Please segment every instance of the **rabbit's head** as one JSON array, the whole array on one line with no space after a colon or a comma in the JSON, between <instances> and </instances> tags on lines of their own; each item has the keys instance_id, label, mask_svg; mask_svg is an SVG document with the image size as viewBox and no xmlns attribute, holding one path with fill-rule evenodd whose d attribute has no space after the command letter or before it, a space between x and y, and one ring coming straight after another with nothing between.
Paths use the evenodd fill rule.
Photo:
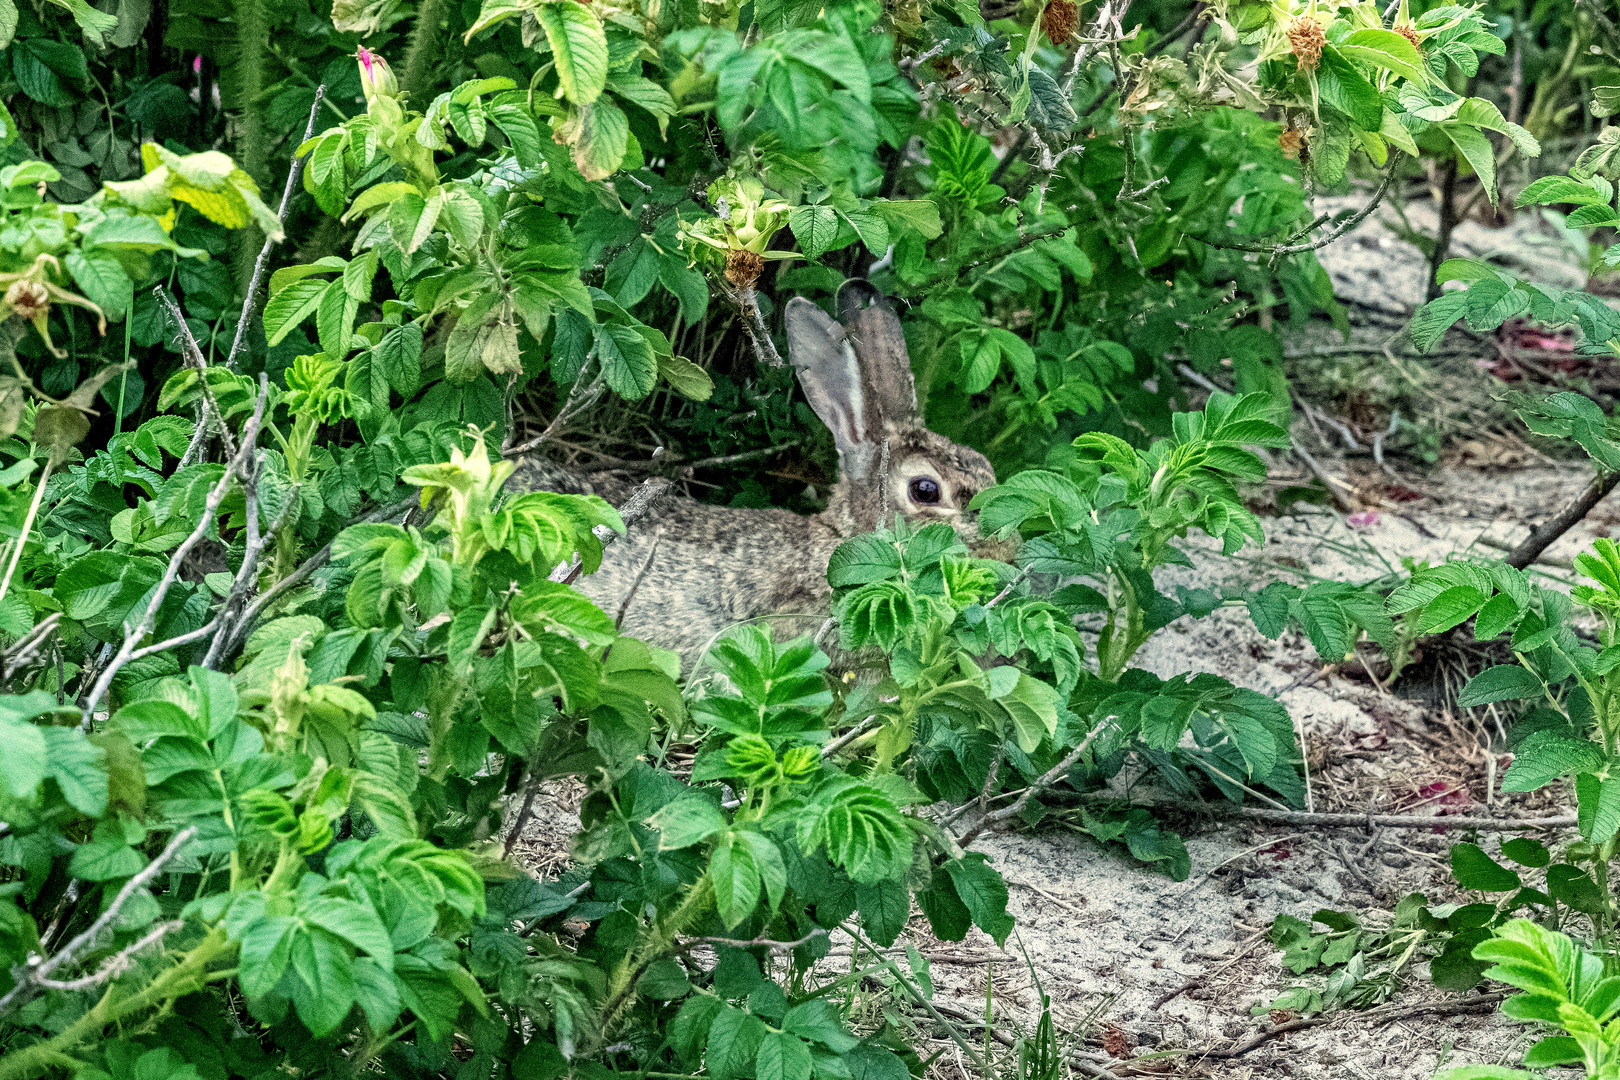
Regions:
<instances>
[{"instance_id":1,"label":"rabbit's head","mask_svg":"<svg viewBox=\"0 0 1620 1080\"><path fill-rule=\"evenodd\" d=\"M831 494L827 513L842 534L849 535L872 530L900 513L915 520L939 520L951 524L966 541L978 540L975 516L967 510L973 495L995 483L994 471L985 456L927 429L920 418L909 358L899 320L886 298L866 280L850 279L840 289L836 299L841 321L835 321L807 298L790 299L784 313L791 361L812 408L831 430L839 456L840 477Z\"/></svg>"}]
</instances>

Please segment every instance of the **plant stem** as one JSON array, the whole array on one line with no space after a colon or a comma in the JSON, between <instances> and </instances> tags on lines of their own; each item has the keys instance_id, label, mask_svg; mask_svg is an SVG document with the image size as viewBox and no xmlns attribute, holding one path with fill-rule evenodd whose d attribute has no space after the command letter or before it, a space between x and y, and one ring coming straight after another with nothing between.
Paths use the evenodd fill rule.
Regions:
<instances>
[{"instance_id":1,"label":"plant stem","mask_svg":"<svg viewBox=\"0 0 1620 1080\"><path fill-rule=\"evenodd\" d=\"M0 1059L0 1080L24 1080L54 1067L81 1068L82 1063L70 1057L70 1052L92 1039L108 1025L117 1023L151 1007L171 1001L202 988L206 984L206 968L236 946L228 940L223 927L215 927L186 954L179 964L162 972L143 989L127 997L116 997L117 984L110 986L95 1006L55 1037L17 1050Z\"/></svg>"},{"instance_id":2,"label":"plant stem","mask_svg":"<svg viewBox=\"0 0 1620 1080\"><path fill-rule=\"evenodd\" d=\"M713 880L705 873L690 889L680 905L664 919L654 923L640 947L622 962L614 973L596 1037L604 1041L622 1011L634 1000L634 988L641 975L653 961L670 952L677 938L714 900Z\"/></svg>"},{"instance_id":3,"label":"plant stem","mask_svg":"<svg viewBox=\"0 0 1620 1080\"><path fill-rule=\"evenodd\" d=\"M54 458L47 458L45 469L39 479L36 490L23 524L17 543L0 584L0 601L4 600L26 544L42 500Z\"/></svg>"},{"instance_id":4,"label":"plant stem","mask_svg":"<svg viewBox=\"0 0 1620 1080\"><path fill-rule=\"evenodd\" d=\"M1439 218L1435 245L1430 258L1427 291L1427 300L1433 300L1441 294L1441 286L1437 276L1439 268L1448 256L1453 232L1457 224L1456 191L1458 176L1458 166L1455 152L1447 158L1442 168L1441 196L1438 210Z\"/></svg>"},{"instance_id":5,"label":"plant stem","mask_svg":"<svg viewBox=\"0 0 1620 1080\"><path fill-rule=\"evenodd\" d=\"M447 0L423 0L418 10L416 20L405 56L401 89L411 96L413 103L425 108L422 97L431 86L429 79L437 61L439 25L446 12Z\"/></svg>"}]
</instances>

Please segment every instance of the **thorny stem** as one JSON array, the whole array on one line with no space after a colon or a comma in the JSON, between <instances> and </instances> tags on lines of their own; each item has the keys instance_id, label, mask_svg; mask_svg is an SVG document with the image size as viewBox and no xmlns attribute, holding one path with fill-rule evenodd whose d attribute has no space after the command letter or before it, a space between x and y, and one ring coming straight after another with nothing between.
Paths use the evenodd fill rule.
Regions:
<instances>
[{"instance_id":1,"label":"thorny stem","mask_svg":"<svg viewBox=\"0 0 1620 1080\"><path fill-rule=\"evenodd\" d=\"M1330 220L1328 215L1319 216L1280 245L1258 245L1226 240L1217 241L1199 238L1211 247L1253 252L1269 255L1273 266L1282 256L1316 250L1328 246L1359 226L1380 206L1395 177L1399 158L1398 152L1392 151L1390 160L1382 175L1379 186L1366 204L1354 214L1341 220L1327 235L1308 241L1301 239Z\"/></svg>"},{"instance_id":2,"label":"thorny stem","mask_svg":"<svg viewBox=\"0 0 1620 1080\"><path fill-rule=\"evenodd\" d=\"M207 982L207 967L236 946L228 940L223 927L215 927L185 955L179 964L166 970L141 990L127 997L118 997L116 984L109 987L97 1004L55 1037L27 1046L0 1059L0 1080L23 1080L54 1067L81 1068L83 1064L69 1056L69 1052L91 1039L108 1025L202 988Z\"/></svg>"},{"instance_id":3,"label":"thorny stem","mask_svg":"<svg viewBox=\"0 0 1620 1080\"><path fill-rule=\"evenodd\" d=\"M679 934L706 911L715 898L712 880L706 873L688 891L681 904L667 917L656 921L647 929L642 944L620 964L614 973L596 1036L600 1040L605 1040L621 1013L633 1000L636 983L652 962L670 952Z\"/></svg>"},{"instance_id":4,"label":"thorny stem","mask_svg":"<svg viewBox=\"0 0 1620 1080\"><path fill-rule=\"evenodd\" d=\"M785 363L773 341L759 309L755 289L751 286L733 286L729 281L721 285L723 294L737 309L758 360L771 367L782 368Z\"/></svg>"},{"instance_id":5,"label":"thorny stem","mask_svg":"<svg viewBox=\"0 0 1620 1080\"><path fill-rule=\"evenodd\" d=\"M444 17L447 6L446 0L423 0L417 13L416 20L407 48L400 86L415 101L420 101L431 87L430 74L435 63L440 59L436 54L441 21Z\"/></svg>"}]
</instances>

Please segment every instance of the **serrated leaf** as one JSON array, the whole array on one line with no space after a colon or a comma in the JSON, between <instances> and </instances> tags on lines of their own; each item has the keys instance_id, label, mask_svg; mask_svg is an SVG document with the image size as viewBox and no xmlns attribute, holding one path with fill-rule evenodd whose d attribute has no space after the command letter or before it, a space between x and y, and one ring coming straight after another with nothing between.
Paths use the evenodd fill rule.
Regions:
<instances>
[{"instance_id":1,"label":"serrated leaf","mask_svg":"<svg viewBox=\"0 0 1620 1080\"><path fill-rule=\"evenodd\" d=\"M602 22L594 10L574 0L552 0L536 6L533 10L550 46L562 95L577 106L587 106L596 101L605 86L609 63L609 49Z\"/></svg>"}]
</instances>

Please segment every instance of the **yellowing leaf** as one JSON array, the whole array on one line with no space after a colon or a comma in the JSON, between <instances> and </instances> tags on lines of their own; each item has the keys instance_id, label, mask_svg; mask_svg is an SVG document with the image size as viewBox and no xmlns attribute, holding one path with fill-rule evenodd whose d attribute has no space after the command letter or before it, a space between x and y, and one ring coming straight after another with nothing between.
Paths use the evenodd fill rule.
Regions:
<instances>
[{"instance_id":1,"label":"yellowing leaf","mask_svg":"<svg viewBox=\"0 0 1620 1080\"><path fill-rule=\"evenodd\" d=\"M598 101L594 104L578 108L559 129L558 133L571 150L573 161L583 177L592 181L605 179L618 169L628 148L629 131L627 118L622 111L608 101Z\"/></svg>"},{"instance_id":2,"label":"yellowing leaf","mask_svg":"<svg viewBox=\"0 0 1620 1080\"><path fill-rule=\"evenodd\" d=\"M536 15L550 45L557 71L561 96L577 105L584 106L596 101L605 85L609 61L608 45L601 20L593 10L574 0L553 0L539 6Z\"/></svg>"}]
</instances>

